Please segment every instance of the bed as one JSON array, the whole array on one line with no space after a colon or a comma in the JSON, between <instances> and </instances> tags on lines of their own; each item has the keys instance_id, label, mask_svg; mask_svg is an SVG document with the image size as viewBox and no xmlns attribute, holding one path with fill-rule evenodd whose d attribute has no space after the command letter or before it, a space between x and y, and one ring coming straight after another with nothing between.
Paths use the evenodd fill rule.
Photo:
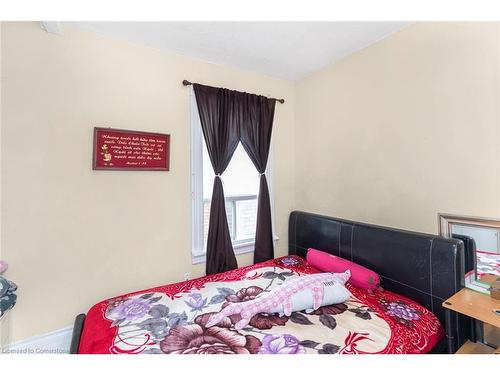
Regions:
<instances>
[{"instance_id":1,"label":"bed","mask_svg":"<svg viewBox=\"0 0 500 375\"><path fill-rule=\"evenodd\" d=\"M462 287L464 275L464 244L458 240L370 225L308 213L295 211L291 213L289 223L289 255L227 272L131 293L101 301L76 318L70 352L84 354L287 354L421 353L438 352L451 351L467 338L468 322L457 316L449 316L445 323L442 302ZM353 261L378 272L381 277L383 290L369 292L347 284L352 297L344 303L323 307L311 312L302 311L294 312L290 317L264 314L257 314L243 330L236 330L232 327L239 317L233 316L208 329L205 325L210 317L228 304L252 299L286 281L300 276L320 272L305 261L305 253L310 246Z\"/></svg>"}]
</instances>

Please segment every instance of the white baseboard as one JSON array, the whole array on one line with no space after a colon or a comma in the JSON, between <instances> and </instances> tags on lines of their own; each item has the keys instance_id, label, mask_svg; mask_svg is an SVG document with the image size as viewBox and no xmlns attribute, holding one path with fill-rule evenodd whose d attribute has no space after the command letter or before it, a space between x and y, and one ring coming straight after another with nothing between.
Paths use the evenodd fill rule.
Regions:
<instances>
[{"instance_id":1,"label":"white baseboard","mask_svg":"<svg viewBox=\"0 0 500 375\"><path fill-rule=\"evenodd\" d=\"M73 326L69 326L61 329L44 334L36 336L7 345L2 351L3 354L64 354L69 353L71 339Z\"/></svg>"}]
</instances>

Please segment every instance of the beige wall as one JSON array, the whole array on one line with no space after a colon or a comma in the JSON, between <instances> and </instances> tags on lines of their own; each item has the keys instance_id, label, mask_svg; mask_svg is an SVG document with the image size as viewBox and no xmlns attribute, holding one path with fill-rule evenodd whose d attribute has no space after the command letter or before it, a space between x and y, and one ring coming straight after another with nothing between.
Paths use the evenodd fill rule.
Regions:
<instances>
[{"instance_id":1,"label":"beige wall","mask_svg":"<svg viewBox=\"0 0 500 375\"><path fill-rule=\"evenodd\" d=\"M190 200L190 131L188 90L180 84L183 79L286 98L285 105L277 105L274 138L274 181L277 235L281 238L275 255L286 254L288 215L293 205L293 164L289 163L294 143L294 87L292 83L234 69L197 61L119 40L66 28L61 37L41 31L39 23L16 23L4 22L2 26L2 198L4 203L1 240L2 256L11 263L10 277L19 284L19 302L11 316L11 342L70 325L76 314L86 310L99 300L122 293L180 280L187 271L194 277L204 274L204 265L191 265ZM119 172L91 170L92 130L95 125L171 133L171 172ZM252 255L238 257L239 265L251 264Z\"/></svg>"},{"instance_id":2,"label":"beige wall","mask_svg":"<svg viewBox=\"0 0 500 375\"><path fill-rule=\"evenodd\" d=\"M437 232L437 212L496 217L500 217L499 96L499 23L417 23L302 80L296 85L296 208L357 220L433 233Z\"/></svg>"},{"instance_id":3,"label":"beige wall","mask_svg":"<svg viewBox=\"0 0 500 375\"><path fill-rule=\"evenodd\" d=\"M190 265L190 201L189 106L187 89L179 84L183 78L287 99L286 104L277 106L274 139L274 184L279 256L286 253L288 213L295 208L369 222L436 233L438 212L500 217L499 121L499 28L497 23L417 23L294 84L239 70L209 64L95 34L65 29L63 37L47 34L35 23L2 23L1 28L2 121L1 144L2 256L13 265L8 275L20 285L19 302L11 317L12 341L67 326L75 316L100 299L137 289L179 280L186 271L195 276L203 275L203 265ZM171 171L167 173L91 171L92 127L96 125L164 132L172 135ZM251 255L239 256L239 265L250 264Z\"/></svg>"},{"instance_id":4,"label":"beige wall","mask_svg":"<svg viewBox=\"0 0 500 375\"><path fill-rule=\"evenodd\" d=\"M3 22L0 22L0 260L2 260L2 245L1 241L2 235L2 193L1 174L2 170L1 168L2 162L1 164L2 154L1 150L2 146L1 138L2 120L2 83L1 85L2 79L2 26ZM1 332L0 334L0 341L1 339Z\"/></svg>"}]
</instances>

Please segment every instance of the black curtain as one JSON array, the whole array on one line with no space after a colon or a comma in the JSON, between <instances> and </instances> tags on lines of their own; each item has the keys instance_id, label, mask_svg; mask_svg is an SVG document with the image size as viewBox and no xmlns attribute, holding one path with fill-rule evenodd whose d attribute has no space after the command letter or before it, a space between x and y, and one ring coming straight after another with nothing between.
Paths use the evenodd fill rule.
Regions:
<instances>
[{"instance_id":1,"label":"black curtain","mask_svg":"<svg viewBox=\"0 0 500 375\"><path fill-rule=\"evenodd\" d=\"M260 182L258 204L254 259L254 263L265 261L274 258L274 249L270 202L269 191L265 172L267 165L269 154L275 105L275 100L260 96L249 94L245 94L245 101L244 110L245 115L240 128L240 139L244 148L260 174Z\"/></svg>"},{"instance_id":2,"label":"black curtain","mask_svg":"<svg viewBox=\"0 0 500 375\"><path fill-rule=\"evenodd\" d=\"M274 258L274 249L269 191L265 172L267 165L269 154L275 105L275 100L260 96L226 89L194 84L194 88L202 129L208 152L215 174L208 231L206 273L210 274L222 272L237 268L237 263L233 249L226 215L224 191L220 177L227 167L240 140L247 153L260 174L260 182L258 204L254 260L255 263Z\"/></svg>"},{"instance_id":3,"label":"black curtain","mask_svg":"<svg viewBox=\"0 0 500 375\"><path fill-rule=\"evenodd\" d=\"M212 274L226 271L237 268L237 262L233 249L227 219L225 207L225 200L222 182L220 176L226 169L239 142L239 131L242 112L241 108L242 102L240 93L230 90L194 84L194 90L203 134L209 155L215 174L210 213L207 245L206 274Z\"/></svg>"}]
</instances>

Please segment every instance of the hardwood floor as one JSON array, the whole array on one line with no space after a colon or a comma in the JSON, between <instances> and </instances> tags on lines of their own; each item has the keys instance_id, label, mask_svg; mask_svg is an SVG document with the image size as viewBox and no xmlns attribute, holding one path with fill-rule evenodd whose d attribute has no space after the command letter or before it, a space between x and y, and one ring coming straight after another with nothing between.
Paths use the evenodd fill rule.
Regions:
<instances>
[{"instance_id":1,"label":"hardwood floor","mask_svg":"<svg viewBox=\"0 0 500 375\"><path fill-rule=\"evenodd\" d=\"M498 328L488 324L484 324L484 338L487 343L492 346L499 347L500 347L500 328Z\"/></svg>"},{"instance_id":2,"label":"hardwood floor","mask_svg":"<svg viewBox=\"0 0 500 375\"><path fill-rule=\"evenodd\" d=\"M493 354L495 350L495 349L483 344L476 342L478 343L474 343L472 342L468 341L463 345L462 345L456 353L457 354Z\"/></svg>"}]
</instances>

